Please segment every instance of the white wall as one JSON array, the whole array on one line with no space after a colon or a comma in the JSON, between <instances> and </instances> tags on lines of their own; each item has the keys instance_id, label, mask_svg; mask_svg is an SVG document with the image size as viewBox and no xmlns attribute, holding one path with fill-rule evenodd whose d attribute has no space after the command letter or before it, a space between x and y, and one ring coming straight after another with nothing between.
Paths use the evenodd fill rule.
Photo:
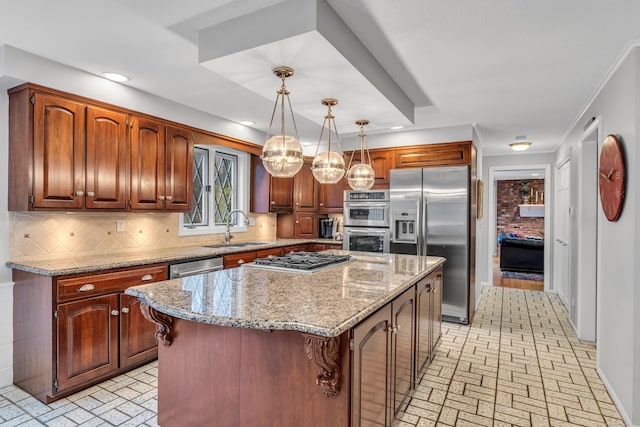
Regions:
<instances>
[{"instance_id":1,"label":"white wall","mask_svg":"<svg viewBox=\"0 0 640 427\"><path fill-rule=\"evenodd\" d=\"M640 151L638 147L640 100L640 55L637 48L631 48L594 99L577 120L575 125L557 152L558 160L577 144L585 124L593 117L601 117L601 133L598 143L598 153L607 134L616 134L621 140L626 160L627 181L625 199L621 215L617 222L607 221L600 207L598 208L597 229L597 291L598 303L597 326L598 333L597 362L599 372L628 424L640 425L640 309L640 265L640 226L639 221L640 205L640 181L637 170L640 165Z\"/></svg>"},{"instance_id":2,"label":"white wall","mask_svg":"<svg viewBox=\"0 0 640 427\"><path fill-rule=\"evenodd\" d=\"M0 46L0 174L2 178L0 186L0 387L13 383L12 375L13 285L11 281L11 271L5 267L9 252L9 224L7 207L8 145L8 97L5 90L23 82L29 82L110 103L199 128L247 141L261 144L265 137L264 133L140 91L127 86L108 81L102 78L22 51L8 46Z\"/></svg>"}]
</instances>

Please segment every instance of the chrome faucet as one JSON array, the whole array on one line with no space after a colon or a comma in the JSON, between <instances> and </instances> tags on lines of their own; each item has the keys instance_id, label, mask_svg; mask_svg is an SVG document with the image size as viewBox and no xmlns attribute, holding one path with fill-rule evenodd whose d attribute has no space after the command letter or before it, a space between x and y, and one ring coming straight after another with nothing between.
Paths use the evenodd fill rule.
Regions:
<instances>
[{"instance_id":1,"label":"chrome faucet","mask_svg":"<svg viewBox=\"0 0 640 427\"><path fill-rule=\"evenodd\" d=\"M231 240L234 236L230 234L231 218L234 213L241 213L244 217L244 224L248 226L249 222L247 214L242 210L238 209L233 209L235 210L230 211L227 217L226 226L225 238L225 242L226 244L230 244Z\"/></svg>"}]
</instances>

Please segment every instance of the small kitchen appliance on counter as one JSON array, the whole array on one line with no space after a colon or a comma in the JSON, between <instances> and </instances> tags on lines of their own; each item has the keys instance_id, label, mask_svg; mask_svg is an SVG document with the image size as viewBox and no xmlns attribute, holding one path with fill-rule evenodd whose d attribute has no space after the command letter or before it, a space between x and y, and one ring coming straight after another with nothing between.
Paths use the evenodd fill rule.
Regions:
<instances>
[{"instance_id":1,"label":"small kitchen appliance on counter","mask_svg":"<svg viewBox=\"0 0 640 427\"><path fill-rule=\"evenodd\" d=\"M321 218L320 221L319 238L334 238L336 230L337 220L336 218Z\"/></svg>"}]
</instances>

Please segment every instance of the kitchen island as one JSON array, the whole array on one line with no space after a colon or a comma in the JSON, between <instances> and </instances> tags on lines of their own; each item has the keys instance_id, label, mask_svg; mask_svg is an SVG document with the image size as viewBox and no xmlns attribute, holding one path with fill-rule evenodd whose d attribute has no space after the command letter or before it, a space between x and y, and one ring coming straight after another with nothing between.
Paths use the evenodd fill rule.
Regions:
<instances>
[{"instance_id":1,"label":"kitchen island","mask_svg":"<svg viewBox=\"0 0 640 427\"><path fill-rule=\"evenodd\" d=\"M158 423L163 426L328 426L389 425L398 406L404 401L415 376L416 358L425 352L415 352L414 339L432 334L432 325L424 326L424 333L419 331L421 315L417 308L419 287L428 279L440 276L444 258L354 252L350 262L310 274L264 269L248 264L238 268L132 287L125 293L140 298L143 315L158 325L159 352L158 399ZM350 254L342 251L327 251L336 254Z\"/></svg>"}]
</instances>

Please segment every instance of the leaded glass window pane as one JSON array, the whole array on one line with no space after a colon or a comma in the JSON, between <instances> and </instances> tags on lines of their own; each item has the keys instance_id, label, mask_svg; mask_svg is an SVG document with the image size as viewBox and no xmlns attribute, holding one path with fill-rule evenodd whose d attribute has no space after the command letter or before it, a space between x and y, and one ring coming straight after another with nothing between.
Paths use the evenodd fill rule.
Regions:
<instances>
[{"instance_id":1,"label":"leaded glass window pane","mask_svg":"<svg viewBox=\"0 0 640 427\"><path fill-rule=\"evenodd\" d=\"M209 150L196 147L194 149L194 166L193 189L193 210L185 215L184 220L185 226L192 228L198 226L209 226L209 197L210 187L208 183L209 165Z\"/></svg>"},{"instance_id":2,"label":"leaded glass window pane","mask_svg":"<svg viewBox=\"0 0 640 427\"><path fill-rule=\"evenodd\" d=\"M214 162L215 166L214 175L214 220L216 225L220 225L225 224L229 213L233 210L236 203L234 187L236 180L237 170L237 156L216 152Z\"/></svg>"}]
</instances>

